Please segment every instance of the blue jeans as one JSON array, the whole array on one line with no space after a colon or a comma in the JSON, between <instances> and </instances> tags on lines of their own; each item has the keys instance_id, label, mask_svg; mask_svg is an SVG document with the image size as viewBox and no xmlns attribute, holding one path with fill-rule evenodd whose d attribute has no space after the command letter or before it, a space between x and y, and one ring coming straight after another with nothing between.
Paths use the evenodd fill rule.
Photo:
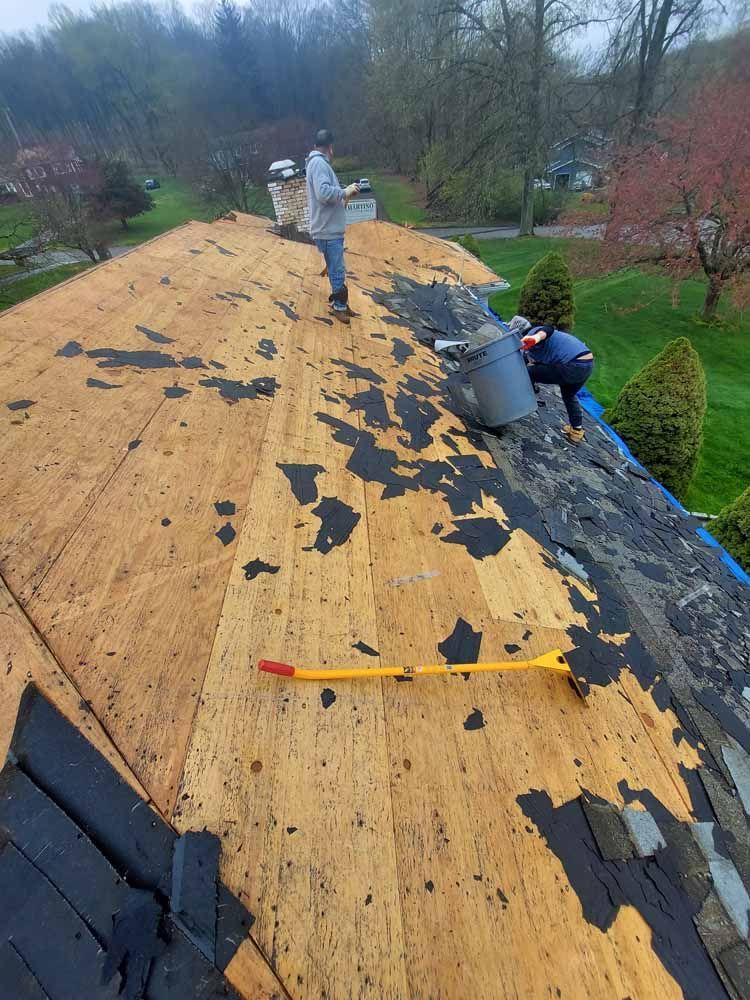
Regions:
<instances>
[{"instance_id":1,"label":"blue jeans","mask_svg":"<svg viewBox=\"0 0 750 1000\"><path fill-rule=\"evenodd\" d=\"M344 259L344 237L327 240L314 240L316 246L325 258L332 293L334 294L340 291L345 284L346 274ZM346 311L346 304L333 299L333 308L337 311Z\"/></svg>"},{"instance_id":2,"label":"blue jeans","mask_svg":"<svg viewBox=\"0 0 750 1000\"><path fill-rule=\"evenodd\" d=\"M580 361L576 360L563 364L552 364L536 363L529 365L528 372L533 383L559 385L563 402L573 428L582 428L582 409L576 395L593 372L593 361Z\"/></svg>"}]
</instances>

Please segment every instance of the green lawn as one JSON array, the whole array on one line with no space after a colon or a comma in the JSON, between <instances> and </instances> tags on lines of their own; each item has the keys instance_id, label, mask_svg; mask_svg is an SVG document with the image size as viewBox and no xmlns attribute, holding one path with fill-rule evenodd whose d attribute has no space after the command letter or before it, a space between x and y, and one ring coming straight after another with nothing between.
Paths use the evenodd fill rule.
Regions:
<instances>
[{"instance_id":1,"label":"green lawn","mask_svg":"<svg viewBox=\"0 0 750 1000\"><path fill-rule=\"evenodd\" d=\"M723 306L721 327L708 327L696 319L705 288L699 280L682 282L680 303L673 309L671 287L667 279L637 271L624 271L597 278L577 280L575 288L577 311L575 332L593 348L598 362L588 388L605 407L611 405L624 382L671 339L681 336L689 337L702 359L708 382L708 409L703 450L698 472L684 504L690 509L714 513L748 487L750 441L750 314L736 312L727 301ZM532 238L480 242L483 259L503 277L511 282L511 289L492 298L492 307L506 319L514 314L521 284L530 267L549 250L565 248L564 240Z\"/></svg>"},{"instance_id":2,"label":"green lawn","mask_svg":"<svg viewBox=\"0 0 750 1000\"><path fill-rule=\"evenodd\" d=\"M29 217L29 206L27 202L5 202L0 204L0 250L6 249L10 246L15 246L31 236L32 232L30 225L24 223ZM18 222L20 225L11 238L11 233Z\"/></svg>"},{"instance_id":3,"label":"green lawn","mask_svg":"<svg viewBox=\"0 0 750 1000\"><path fill-rule=\"evenodd\" d=\"M373 194L384 209L390 221L401 224L408 223L415 226L429 222L426 210L420 205L421 193L418 185L401 176L385 173L373 168L362 167L355 170L349 169L336 171L339 182L344 186L356 181L365 176L370 180L373 190Z\"/></svg>"},{"instance_id":4,"label":"green lawn","mask_svg":"<svg viewBox=\"0 0 750 1000\"><path fill-rule=\"evenodd\" d=\"M0 311L4 310L79 273L92 265L88 262L63 265L54 269L24 278L7 285L0 285Z\"/></svg>"},{"instance_id":5,"label":"green lawn","mask_svg":"<svg viewBox=\"0 0 750 1000\"><path fill-rule=\"evenodd\" d=\"M264 216L275 220L275 216L272 199L266 185L258 185L251 189L248 199L250 213L255 215Z\"/></svg>"},{"instance_id":6,"label":"green lawn","mask_svg":"<svg viewBox=\"0 0 750 1000\"><path fill-rule=\"evenodd\" d=\"M419 204L420 198L419 187L403 177L376 172L369 176L376 196L382 204L390 220L397 223L407 223L417 226L428 222L427 214L424 208Z\"/></svg>"},{"instance_id":7,"label":"green lawn","mask_svg":"<svg viewBox=\"0 0 750 1000\"><path fill-rule=\"evenodd\" d=\"M216 214L214 209L196 195L186 183L176 179L166 178L161 181L162 187L151 193L155 203L153 210L129 221L127 229L123 229L119 222L113 221L106 229L112 245L134 246L159 235L190 220L210 221ZM0 310L7 308L71 276L89 265L68 265L0 287ZM9 233L15 222L28 217L28 205L15 203L0 206L0 249L19 242L31 235L31 229L19 231L14 240L3 240L3 234ZM251 209L255 214L273 216L273 206L265 186L253 190ZM13 268L2 268L0 276L13 273ZM138 176L141 182L146 178Z\"/></svg>"},{"instance_id":8,"label":"green lawn","mask_svg":"<svg viewBox=\"0 0 750 1000\"><path fill-rule=\"evenodd\" d=\"M113 221L107 231L113 245L121 245L134 246L159 235L190 220L209 221L216 213L207 203L199 198L186 183L174 178L160 178L162 187L151 193L155 204L152 210L128 221L128 228L123 230L119 222ZM139 176L138 181L146 179Z\"/></svg>"}]
</instances>

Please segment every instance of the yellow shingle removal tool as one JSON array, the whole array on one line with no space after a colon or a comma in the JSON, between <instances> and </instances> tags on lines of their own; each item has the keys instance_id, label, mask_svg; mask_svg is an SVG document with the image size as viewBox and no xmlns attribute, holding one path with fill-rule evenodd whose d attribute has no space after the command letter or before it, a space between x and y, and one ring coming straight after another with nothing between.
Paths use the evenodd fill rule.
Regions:
<instances>
[{"instance_id":1,"label":"yellow shingle removal tool","mask_svg":"<svg viewBox=\"0 0 750 1000\"><path fill-rule=\"evenodd\" d=\"M561 650L554 650L535 658L528 660L461 664L448 663L429 665L333 669L306 669L265 659L259 661L259 670L278 675L302 680L319 681L351 680L380 677L403 677L410 678L422 675L442 675L456 673L470 673L512 671L538 669L550 671L565 677L581 699L585 702L585 692Z\"/></svg>"}]
</instances>

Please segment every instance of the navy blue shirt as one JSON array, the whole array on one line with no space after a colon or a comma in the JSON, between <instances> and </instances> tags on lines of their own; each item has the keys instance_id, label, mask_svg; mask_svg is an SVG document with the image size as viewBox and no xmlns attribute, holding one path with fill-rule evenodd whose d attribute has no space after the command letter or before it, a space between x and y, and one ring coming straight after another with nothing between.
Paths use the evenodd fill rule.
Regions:
<instances>
[{"instance_id":1,"label":"navy blue shirt","mask_svg":"<svg viewBox=\"0 0 750 1000\"><path fill-rule=\"evenodd\" d=\"M555 329L550 333L550 327L535 327L528 331L527 336L534 334L543 329L547 332L546 338L527 352L534 362L553 365L563 365L568 363L583 354L591 353L586 344L571 334Z\"/></svg>"}]
</instances>

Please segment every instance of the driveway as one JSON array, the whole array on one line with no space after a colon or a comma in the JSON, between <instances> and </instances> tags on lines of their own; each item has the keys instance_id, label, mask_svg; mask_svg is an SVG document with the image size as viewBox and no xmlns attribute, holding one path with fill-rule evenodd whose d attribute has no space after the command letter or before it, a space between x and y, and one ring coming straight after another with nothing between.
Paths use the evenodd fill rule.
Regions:
<instances>
[{"instance_id":1,"label":"driveway","mask_svg":"<svg viewBox=\"0 0 750 1000\"><path fill-rule=\"evenodd\" d=\"M0 261L0 286L11 284L19 280L68 264L82 262L91 260L83 252L76 250L49 250L29 258L29 266L21 268L11 261ZM114 246L109 249L113 257L119 256L132 248L125 246Z\"/></svg>"},{"instance_id":2,"label":"driveway","mask_svg":"<svg viewBox=\"0 0 750 1000\"><path fill-rule=\"evenodd\" d=\"M501 226L497 227L439 227L419 228L420 232L446 239L471 234L479 240L488 239L513 238L519 236L520 231L517 226ZM578 228L568 231L565 227L557 226L535 226L535 235L542 237L561 237L570 235L583 238L594 239L601 239L604 226L596 225Z\"/></svg>"}]
</instances>

